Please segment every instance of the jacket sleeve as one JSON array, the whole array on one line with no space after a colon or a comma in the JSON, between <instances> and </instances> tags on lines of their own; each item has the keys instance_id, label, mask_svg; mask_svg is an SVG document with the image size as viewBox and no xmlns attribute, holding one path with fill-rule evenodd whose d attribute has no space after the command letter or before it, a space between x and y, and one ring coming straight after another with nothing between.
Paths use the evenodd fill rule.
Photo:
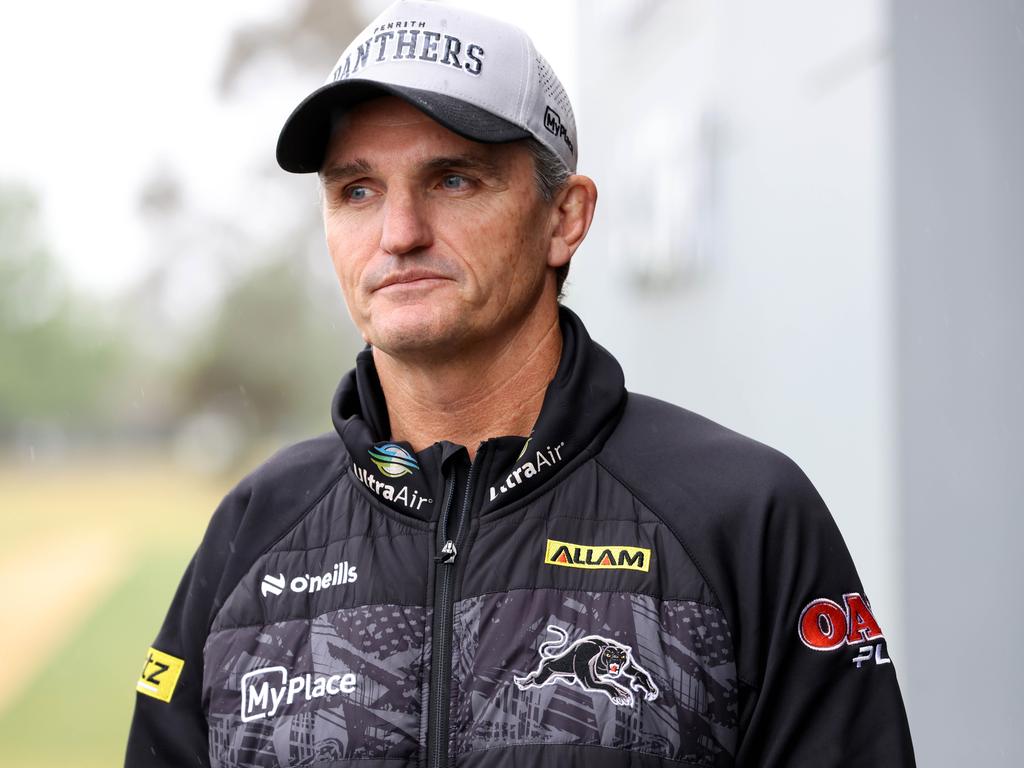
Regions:
<instances>
[{"instance_id":1,"label":"jacket sleeve","mask_svg":"<svg viewBox=\"0 0 1024 768\"><path fill-rule=\"evenodd\" d=\"M207 635L225 588L233 551L233 539L239 523L245 512L247 494L240 487L227 496L218 508L199 547L182 578L162 626L146 658L137 686L136 704L128 738L125 768L167 768L185 766L209 766L208 736L202 698L203 650Z\"/></svg>"},{"instance_id":2,"label":"jacket sleeve","mask_svg":"<svg viewBox=\"0 0 1024 768\"><path fill-rule=\"evenodd\" d=\"M915 765L909 729L893 663L889 658L880 618L874 616L840 532L820 496L796 465L784 458L763 512L746 517L754 522L739 557L746 563L738 583L739 647L741 689L739 718L741 727L736 765L752 768L826 768L843 766L906 767Z\"/></svg>"}]
</instances>

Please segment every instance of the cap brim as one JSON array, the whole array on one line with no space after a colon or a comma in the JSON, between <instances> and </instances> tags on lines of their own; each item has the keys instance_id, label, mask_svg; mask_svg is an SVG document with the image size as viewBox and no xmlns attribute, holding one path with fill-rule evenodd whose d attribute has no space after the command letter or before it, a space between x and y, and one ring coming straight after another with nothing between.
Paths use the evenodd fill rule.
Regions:
<instances>
[{"instance_id":1,"label":"cap brim","mask_svg":"<svg viewBox=\"0 0 1024 768\"><path fill-rule=\"evenodd\" d=\"M276 153L278 163L284 170L295 173L308 173L320 171L335 120L347 110L375 96L393 95L413 105L453 132L468 139L486 143L502 143L528 138L532 133L487 111L453 97L429 91L368 80L347 79L323 86L308 97L294 110L285 123L278 138Z\"/></svg>"}]
</instances>

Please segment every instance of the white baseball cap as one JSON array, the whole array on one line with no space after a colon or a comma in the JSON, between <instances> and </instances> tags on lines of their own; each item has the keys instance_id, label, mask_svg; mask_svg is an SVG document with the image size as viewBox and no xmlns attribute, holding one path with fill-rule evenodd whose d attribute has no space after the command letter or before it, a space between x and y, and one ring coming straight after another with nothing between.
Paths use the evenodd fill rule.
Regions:
<instances>
[{"instance_id":1,"label":"white baseball cap","mask_svg":"<svg viewBox=\"0 0 1024 768\"><path fill-rule=\"evenodd\" d=\"M398 0L375 19L346 48L324 84L300 103L284 124L277 143L277 161L284 170L301 174L320 171L335 122L351 107L373 96L390 94L407 101L450 130L466 138L485 143L498 143L533 137L553 152L571 173L577 169L577 135L572 106L559 79L525 33L517 27L480 14L434 2Z\"/></svg>"}]
</instances>

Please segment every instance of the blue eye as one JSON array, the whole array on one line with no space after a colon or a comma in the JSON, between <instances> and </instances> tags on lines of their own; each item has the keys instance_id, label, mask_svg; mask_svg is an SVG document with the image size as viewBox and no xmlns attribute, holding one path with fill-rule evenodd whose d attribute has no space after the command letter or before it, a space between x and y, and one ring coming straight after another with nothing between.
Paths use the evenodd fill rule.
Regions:
<instances>
[{"instance_id":1,"label":"blue eye","mask_svg":"<svg viewBox=\"0 0 1024 768\"><path fill-rule=\"evenodd\" d=\"M462 189L469 181L463 176L456 174L448 174L443 177L442 182L443 187L447 189L454 190Z\"/></svg>"},{"instance_id":2,"label":"blue eye","mask_svg":"<svg viewBox=\"0 0 1024 768\"><path fill-rule=\"evenodd\" d=\"M356 185L345 189L345 196L348 200L355 201L363 201L369 196L369 190L364 186L360 186Z\"/></svg>"}]
</instances>

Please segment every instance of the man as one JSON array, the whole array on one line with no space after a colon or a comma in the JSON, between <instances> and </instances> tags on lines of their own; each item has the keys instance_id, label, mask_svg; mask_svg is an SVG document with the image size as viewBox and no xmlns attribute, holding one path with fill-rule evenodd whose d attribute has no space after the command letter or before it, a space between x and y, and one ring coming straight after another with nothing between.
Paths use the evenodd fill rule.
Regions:
<instances>
[{"instance_id":1,"label":"man","mask_svg":"<svg viewBox=\"0 0 1024 768\"><path fill-rule=\"evenodd\" d=\"M491 19L432 3L406 2L391 6L347 48L326 85L299 105L282 130L277 157L286 171L320 172L326 240L351 316L368 343L332 402L335 432L284 450L244 480L221 503L142 670L127 765L329 766L906 766L914 763L905 716L884 639L835 525L808 480L786 457L686 411L624 390L621 368L557 299L566 269L594 217L596 185L576 172L577 138L571 107L556 77L522 32Z\"/></svg>"}]
</instances>

